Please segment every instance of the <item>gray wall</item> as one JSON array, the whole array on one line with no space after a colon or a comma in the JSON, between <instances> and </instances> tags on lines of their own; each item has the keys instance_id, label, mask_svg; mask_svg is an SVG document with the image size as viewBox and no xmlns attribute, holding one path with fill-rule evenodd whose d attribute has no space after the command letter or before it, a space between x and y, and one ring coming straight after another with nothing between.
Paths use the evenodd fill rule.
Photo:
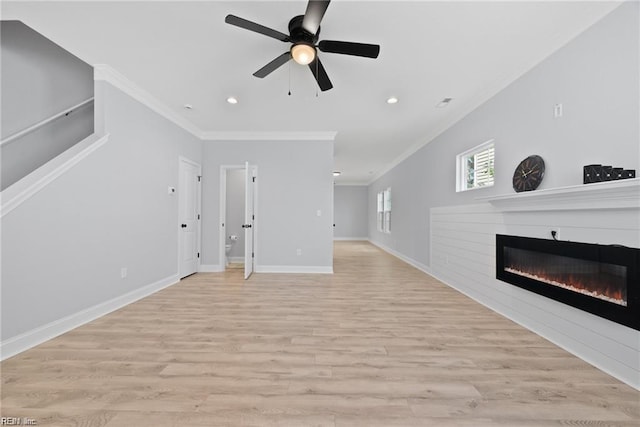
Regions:
<instances>
[{"instance_id":1,"label":"gray wall","mask_svg":"<svg viewBox=\"0 0 640 427\"><path fill-rule=\"evenodd\" d=\"M219 266L219 221L220 165L241 165L248 161L257 167L256 246L256 261L258 269L264 271L303 271L310 269L331 269L333 264L332 231L333 201L333 141L233 141L229 142L205 142L203 146L203 211L202 264L210 266ZM297 249L301 249L301 254L297 256Z\"/></svg>"},{"instance_id":2,"label":"gray wall","mask_svg":"<svg viewBox=\"0 0 640 427\"><path fill-rule=\"evenodd\" d=\"M18 21L3 21L0 27L0 51L2 64L1 83L1 105L2 111L0 127L3 139L82 102L93 96L93 71L92 67ZM88 105L41 128L37 131L2 145L1 152L2 160L1 189L7 187L93 132L93 105Z\"/></svg>"},{"instance_id":3,"label":"gray wall","mask_svg":"<svg viewBox=\"0 0 640 427\"><path fill-rule=\"evenodd\" d=\"M202 142L108 84L97 81L95 90L105 99L96 99L97 103L103 104L106 129L111 135L108 142L14 210L2 217L2 341L162 280L177 280L178 242L178 196L167 194L167 186L178 187L179 155L200 163ZM120 276L122 266L128 268L128 275L124 280Z\"/></svg>"},{"instance_id":4,"label":"gray wall","mask_svg":"<svg viewBox=\"0 0 640 427\"><path fill-rule=\"evenodd\" d=\"M511 186L512 174L519 161L532 154L540 154L546 161L546 175L539 189L545 189L582 184L582 165L594 163L610 164L640 170L639 80L640 72L638 21L638 2L627 2L541 63L369 186L369 235L372 241L404 256L423 266L429 266L429 211L433 207L474 203L477 197L513 193ZM496 156L495 173L496 183L494 187L455 193L455 157L459 153L495 137ZM376 193L391 186L393 193L392 232L388 235L376 231L375 213ZM563 103L565 116L557 120L552 116L555 103Z\"/></svg>"},{"instance_id":5,"label":"gray wall","mask_svg":"<svg viewBox=\"0 0 640 427\"><path fill-rule=\"evenodd\" d=\"M244 257L244 229L242 228L245 218L245 169L228 169L226 177L226 219L225 223L227 243L233 243L229 257L232 258ZM229 240L229 236L234 234L238 236L238 240L234 243Z\"/></svg>"},{"instance_id":6,"label":"gray wall","mask_svg":"<svg viewBox=\"0 0 640 427\"><path fill-rule=\"evenodd\" d=\"M528 328L609 373L637 388L640 334L636 331L501 282L495 279L495 232L549 238L550 229L562 227L561 239L588 242L614 242L636 247L640 236L640 218L632 209L614 210L615 202L609 209L593 210L578 208L560 212L503 212L488 203L480 203L476 198L512 194L511 179L517 163L530 154L540 154L546 161L546 175L540 189L582 185L582 165L594 163L610 164L640 170L640 61L639 2L627 2L379 179L369 186L369 231L372 241L503 315ZM496 156L495 187L455 193L455 157L458 153L495 137ZM392 233L388 235L377 232L375 219L376 193L390 186L393 192ZM564 118L553 119L553 105L564 103Z\"/></svg>"},{"instance_id":7,"label":"gray wall","mask_svg":"<svg viewBox=\"0 0 640 427\"><path fill-rule=\"evenodd\" d=\"M368 208L368 190L366 186L346 185L336 185L334 188L334 239L368 239L368 218L367 214Z\"/></svg>"}]
</instances>

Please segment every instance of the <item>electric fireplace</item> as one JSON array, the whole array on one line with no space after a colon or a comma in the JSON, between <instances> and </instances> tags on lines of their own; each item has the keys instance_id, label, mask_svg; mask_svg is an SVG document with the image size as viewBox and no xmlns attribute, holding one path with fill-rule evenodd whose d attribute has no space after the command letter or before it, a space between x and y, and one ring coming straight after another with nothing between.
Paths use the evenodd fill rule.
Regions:
<instances>
[{"instance_id":1,"label":"electric fireplace","mask_svg":"<svg viewBox=\"0 0 640 427\"><path fill-rule=\"evenodd\" d=\"M635 329L640 331L640 249L616 245L603 245L512 236L497 234L496 239L496 278L503 281Z\"/></svg>"}]
</instances>

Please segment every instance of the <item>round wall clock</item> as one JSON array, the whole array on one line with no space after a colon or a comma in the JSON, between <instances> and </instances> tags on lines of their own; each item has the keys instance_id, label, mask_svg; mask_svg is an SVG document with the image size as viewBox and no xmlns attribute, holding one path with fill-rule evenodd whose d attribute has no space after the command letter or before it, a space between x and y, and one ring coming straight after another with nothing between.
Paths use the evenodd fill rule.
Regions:
<instances>
[{"instance_id":1,"label":"round wall clock","mask_svg":"<svg viewBox=\"0 0 640 427\"><path fill-rule=\"evenodd\" d=\"M545 164L543 159L538 155L532 155L523 160L515 169L513 177L513 187L516 192L531 191L537 189L543 179L545 170Z\"/></svg>"}]
</instances>

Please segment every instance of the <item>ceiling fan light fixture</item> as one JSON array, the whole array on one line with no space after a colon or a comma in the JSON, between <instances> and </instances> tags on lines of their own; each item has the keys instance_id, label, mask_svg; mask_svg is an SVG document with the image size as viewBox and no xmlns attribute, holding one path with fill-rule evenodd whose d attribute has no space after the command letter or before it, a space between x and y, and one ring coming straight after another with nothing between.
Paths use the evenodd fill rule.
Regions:
<instances>
[{"instance_id":1,"label":"ceiling fan light fixture","mask_svg":"<svg viewBox=\"0 0 640 427\"><path fill-rule=\"evenodd\" d=\"M314 61L316 57L316 51L315 47L309 44L305 43L297 43L292 46L291 51L291 55L295 62L301 65L307 65Z\"/></svg>"},{"instance_id":2,"label":"ceiling fan light fixture","mask_svg":"<svg viewBox=\"0 0 640 427\"><path fill-rule=\"evenodd\" d=\"M237 98L236 98L232 96L231 96L227 98L227 102L230 104L237 104L238 102Z\"/></svg>"},{"instance_id":3,"label":"ceiling fan light fixture","mask_svg":"<svg viewBox=\"0 0 640 427\"><path fill-rule=\"evenodd\" d=\"M341 174L341 172L339 171L334 171L333 174L334 177L340 176Z\"/></svg>"},{"instance_id":4,"label":"ceiling fan light fixture","mask_svg":"<svg viewBox=\"0 0 640 427\"><path fill-rule=\"evenodd\" d=\"M399 99L397 97L391 96L393 97L389 97L386 102L389 104L394 104L398 103Z\"/></svg>"}]
</instances>

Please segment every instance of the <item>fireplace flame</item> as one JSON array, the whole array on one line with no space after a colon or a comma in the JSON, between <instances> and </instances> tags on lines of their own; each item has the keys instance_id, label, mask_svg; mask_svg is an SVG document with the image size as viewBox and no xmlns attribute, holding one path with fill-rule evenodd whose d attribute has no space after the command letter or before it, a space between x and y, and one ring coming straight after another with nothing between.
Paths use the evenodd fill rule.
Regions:
<instances>
[{"instance_id":1,"label":"fireplace flame","mask_svg":"<svg viewBox=\"0 0 640 427\"><path fill-rule=\"evenodd\" d=\"M558 287L627 307L626 267L617 265L519 249L511 248L505 248L505 271Z\"/></svg>"}]
</instances>

